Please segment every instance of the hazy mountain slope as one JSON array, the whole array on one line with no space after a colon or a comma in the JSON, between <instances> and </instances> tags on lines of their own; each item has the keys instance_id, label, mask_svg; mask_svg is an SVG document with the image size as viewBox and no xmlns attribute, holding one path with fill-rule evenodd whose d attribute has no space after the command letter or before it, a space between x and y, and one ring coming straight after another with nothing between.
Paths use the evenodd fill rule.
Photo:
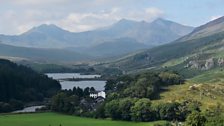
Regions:
<instances>
[{"instance_id":1,"label":"hazy mountain slope","mask_svg":"<svg viewBox=\"0 0 224 126\"><path fill-rule=\"evenodd\" d=\"M65 62L68 61L80 61L88 59L90 59L90 57L76 53L74 52L57 49L43 49L33 48L19 47L2 44L0 44L0 56L5 56L18 57L25 58L33 60L39 60L52 62L51 61Z\"/></svg>"},{"instance_id":2,"label":"hazy mountain slope","mask_svg":"<svg viewBox=\"0 0 224 126\"><path fill-rule=\"evenodd\" d=\"M113 41L103 43L95 46L91 48L90 48L89 52L91 52L95 54L95 55L104 56L112 56L121 55L132 52L137 51L137 50L147 48L147 46L143 44L139 43L135 40L131 39L127 39L123 38L125 39L117 39Z\"/></svg>"},{"instance_id":3,"label":"hazy mountain slope","mask_svg":"<svg viewBox=\"0 0 224 126\"><path fill-rule=\"evenodd\" d=\"M178 64L173 65L173 66L181 64L183 65L179 67L183 68L187 67L193 68L200 69L201 70L210 68L209 64L214 64L214 67L217 62L221 62L222 64L222 58L224 58L224 32L220 31L220 27L224 26L219 24L224 24L224 23L220 22L221 23L215 23L219 21L223 18L221 18L208 23L207 27L205 27L206 25L197 28L193 32L186 36L172 43L156 47L140 53L127 57L118 60L113 63L112 62L112 66L121 68L125 70L143 69L162 65L167 67L168 66L162 64L169 62L169 65L173 63L170 61L174 61ZM208 32L210 33L202 36L204 37L195 38L194 36L190 36L195 33L199 33L203 31L207 31L210 30L211 28L213 32ZM211 62L210 59L214 59ZM216 28L217 30L213 29Z\"/></svg>"},{"instance_id":4,"label":"hazy mountain slope","mask_svg":"<svg viewBox=\"0 0 224 126\"><path fill-rule=\"evenodd\" d=\"M159 45L162 44L167 43L176 39L191 32L193 29L193 27L185 26L177 23L162 19L158 19L150 23L143 21L139 22L130 20L122 19L116 23L111 26L93 31L86 32L82 32L88 35L86 37L91 41L91 39L93 43L98 43L102 41L107 41L112 39L125 38L131 38L137 40L138 42L153 46Z\"/></svg>"},{"instance_id":5,"label":"hazy mountain slope","mask_svg":"<svg viewBox=\"0 0 224 126\"><path fill-rule=\"evenodd\" d=\"M91 55L95 57L99 57L103 58L108 57L119 56L133 52L134 52L141 49L146 49L149 47L141 43L138 43L136 40L128 38L120 38L122 39L117 39L109 41L104 42L100 44L95 45L95 46L84 48L70 48L70 50L75 50L79 52L79 53Z\"/></svg>"},{"instance_id":6,"label":"hazy mountain slope","mask_svg":"<svg viewBox=\"0 0 224 126\"><path fill-rule=\"evenodd\" d=\"M222 32L224 31L224 17L220 17L222 18L219 18L213 21L206 23L206 24L199 27L194 30L193 32L178 40L176 41L185 41L191 39L201 38L202 37L209 36L209 35L217 33Z\"/></svg>"},{"instance_id":7,"label":"hazy mountain slope","mask_svg":"<svg viewBox=\"0 0 224 126\"><path fill-rule=\"evenodd\" d=\"M5 42L3 43L17 46L29 47L42 48L50 48L48 47L57 48L62 48L71 45L68 43L73 41L70 39L73 34L70 32L64 30L54 25L44 25L46 24L35 27L24 33L20 35L9 36L5 35L0 35L0 41Z\"/></svg>"},{"instance_id":8,"label":"hazy mountain slope","mask_svg":"<svg viewBox=\"0 0 224 126\"><path fill-rule=\"evenodd\" d=\"M59 48L70 47L91 46L116 39L123 38L131 38L137 40L138 42L153 46L158 45L169 42L189 33L194 29L188 26L184 26L180 24L162 19L158 19L150 23L144 21L140 22L128 20L123 19L112 25L107 27L85 32L75 33L69 32L58 27L54 25L43 25L35 27L28 31L20 35L9 36L5 35L0 35L0 40L6 44L28 47L45 48Z\"/></svg>"}]
</instances>

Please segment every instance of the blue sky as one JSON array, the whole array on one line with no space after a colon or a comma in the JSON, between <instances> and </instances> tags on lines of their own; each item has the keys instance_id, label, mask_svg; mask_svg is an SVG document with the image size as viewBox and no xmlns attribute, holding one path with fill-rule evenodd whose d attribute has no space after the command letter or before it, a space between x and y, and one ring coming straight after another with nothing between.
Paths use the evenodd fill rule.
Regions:
<instances>
[{"instance_id":1,"label":"blue sky","mask_svg":"<svg viewBox=\"0 0 224 126\"><path fill-rule=\"evenodd\" d=\"M18 34L22 33L35 26L43 24L55 24L65 29L70 31L77 32L89 30L110 25L123 18L140 21L144 20L149 22L159 17L160 17L187 25L194 26L198 26L212 20L216 18L224 15L224 0L0 0L0 18L1 16L0 25L0 34Z\"/></svg>"}]
</instances>

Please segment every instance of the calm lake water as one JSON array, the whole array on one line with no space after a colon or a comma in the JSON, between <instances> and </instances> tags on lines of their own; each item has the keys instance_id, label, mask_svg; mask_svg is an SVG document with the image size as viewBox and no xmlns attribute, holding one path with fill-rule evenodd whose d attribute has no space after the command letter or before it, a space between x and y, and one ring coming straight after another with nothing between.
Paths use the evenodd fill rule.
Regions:
<instances>
[{"instance_id":1,"label":"calm lake water","mask_svg":"<svg viewBox=\"0 0 224 126\"><path fill-rule=\"evenodd\" d=\"M96 81L92 80L90 81L60 81L60 83L62 87L62 89L73 89L73 87L79 87L83 89L87 87L93 87L97 90L104 90L104 87L106 83L106 81ZM100 77L100 75L82 75L78 73L48 73L46 74L49 78L50 77L57 80L59 79L72 78L91 78Z\"/></svg>"}]
</instances>

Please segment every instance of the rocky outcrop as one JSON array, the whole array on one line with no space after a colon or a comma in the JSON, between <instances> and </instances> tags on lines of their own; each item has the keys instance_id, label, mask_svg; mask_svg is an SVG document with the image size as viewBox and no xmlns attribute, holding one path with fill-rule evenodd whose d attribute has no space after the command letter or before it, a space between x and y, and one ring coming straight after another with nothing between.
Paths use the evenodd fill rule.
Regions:
<instances>
[{"instance_id":1,"label":"rocky outcrop","mask_svg":"<svg viewBox=\"0 0 224 126\"><path fill-rule=\"evenodd\" d=\"M191 61L188 63L188 67L195 69L199 69L200 67L199 63L195 61Z\"/></svg>"},{"instance_id":2,"label":"rocky outcrop","mask_svg":"<svg viewBox=\"0 0 224 126\"><path fill-rule=\"evenodd\" d=\"M217 62L218 66L224 66L224 58L219 58Z\"/></svg>"},{"instance_id":3,"label":"rocky outcrop","mask_svg":"<svg viewBox=\"0 0 224 126\"><path fill-rule=\"evenodd\" d=\"M203 70L208 70L214 68L216 66L216 62L214 58L210 58L206 60L193 60L189 61L189 62L185 67L185 68L189 68ZM221 66L224 65L224 59L221 59L221 58L217 61L217 65Z\"/></svg>"},{"instance_id":4,"label":"rocky outcrop","mask_svg":"<svg viewBox=\"0 0 224 126\"><path fill-rule=\"evenodd\" d=\"M211 59L206 60L205 67L204 65L205 70L208 70L214 67L215 65L214 59L213 58L209 58Z\"/></svg>"}]
</instances>

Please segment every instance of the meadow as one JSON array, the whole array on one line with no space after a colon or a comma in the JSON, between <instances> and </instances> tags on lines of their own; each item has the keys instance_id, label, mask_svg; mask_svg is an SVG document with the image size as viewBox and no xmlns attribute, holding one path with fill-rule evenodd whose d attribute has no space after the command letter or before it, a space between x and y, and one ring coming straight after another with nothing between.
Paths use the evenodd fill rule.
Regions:
<instances>
[{"instance_id":1,"label":"meadow","mask_svg":"<svg viewBox=\"0 0 224 126\"><path fill-rule=\"evenodd\" d=\"M129 122L119 121L114 121L107 119L108 120L95 119L78 117L74 116L66 115L55 113L33 113L29 114L8 114L0 115L0 126L152 126L155 124L162 124L166 122L161 121L146 123Z\"/></svg>"}]
</instances>

